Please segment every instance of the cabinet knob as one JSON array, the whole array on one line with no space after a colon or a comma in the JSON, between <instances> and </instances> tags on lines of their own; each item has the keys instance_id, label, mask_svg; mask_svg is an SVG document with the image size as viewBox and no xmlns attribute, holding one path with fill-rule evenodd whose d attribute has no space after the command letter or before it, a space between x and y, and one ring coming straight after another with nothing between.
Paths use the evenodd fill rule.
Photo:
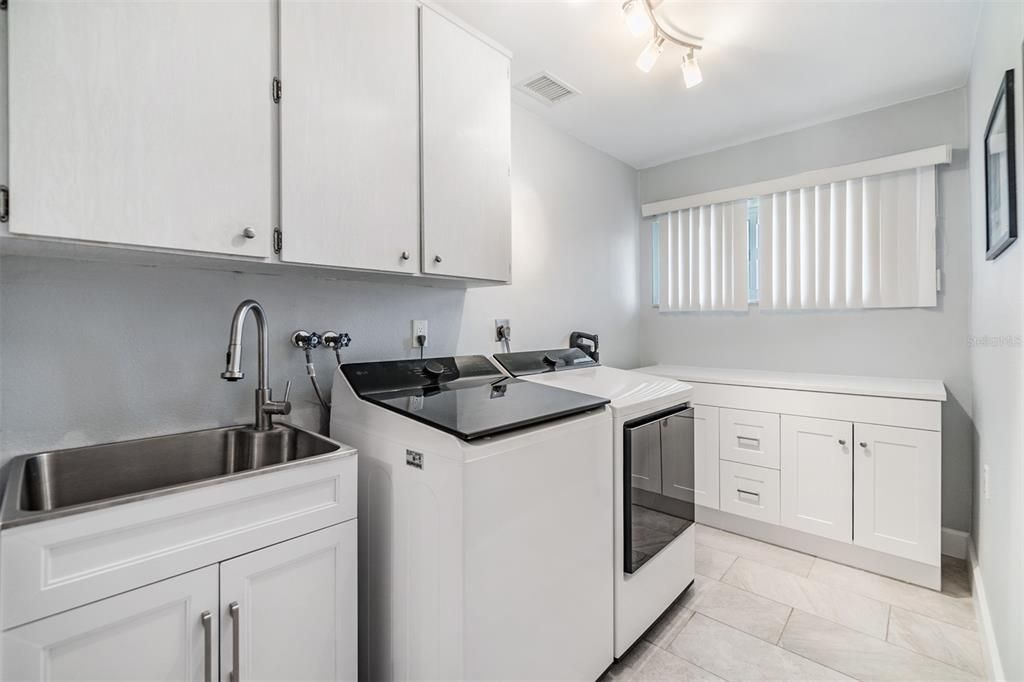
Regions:
<instances>
[{"instance_id":1,"label":"cabinet knob","mask_svg":"<svg viewBox=\"0 0 1024 682\"><path fill-rule=\"evenodd\" d=\"M869 443L862 441L858 443L861 448L867 448Z\"/></svg>"},{"instance_id":2,"label":"cabinet knob","mask_svg":"<svg viewBox=\"0 0 1024 682\"><path fill-rule=\"evenodd\" d=\"M401 254L401 259L404 261L408 261L410 258L410 253L407 251L403 251Z\"/></svg>"},{"instance_id":3,"label":"cabinet knob","mask_svg":"<svg viewBox=\"0 0 1024 682\"><path fill-rule=\"evenodd\" d=\"M839 439L838 442L839 445L844 446L846 445L846 440L844 439Z\"/></svg>"},{"instance_id":4,"label":"cabinet knob","mask_svg":"<svg viewBox=\"0 0 1024 682\"><path fill-rule=\"evenodd\" d=\"M435 255L434 260L435 263L441 263L442 261L442 257L439 255Z\"/></svg>"},{"instance_id":5,"label":"cabinet knob","mask_svg":"<svg viewBox=\"0 0 1024 682\"><path fill-rule=\"evenodd\" d=\"M256 232L254 228L250 227L245 227L243 231L242 230L242 235L247 239L254 239L256 236Z\"/></svg>"}]
</instances>

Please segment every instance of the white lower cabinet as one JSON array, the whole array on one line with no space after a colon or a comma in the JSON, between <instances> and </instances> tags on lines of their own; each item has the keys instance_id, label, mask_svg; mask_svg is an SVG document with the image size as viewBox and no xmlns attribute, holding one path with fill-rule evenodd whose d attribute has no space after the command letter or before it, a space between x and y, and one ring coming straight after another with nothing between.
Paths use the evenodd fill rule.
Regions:
<instances>
[{"instance_id":1,"label":"white lower cabinet","mask_svg":"<svg viewBox=\"0 0 1024 682\"><path fill-rule=\"evenodd\" d=\"M941 547L941 438L939 432L856 423L854 430L855 447L854 466L854 544L925 563L939 565Z\"/></svg>"},{"instance_id":2,"label":"white lower cabinet","mask_svg":"<svg viewBox=\"0 0 1024 682\"><path fill-rule=\"evenodd\" d=\"M781 525L843 542L850 542L852 537L853 474L852 467L852 424L848 422L816 418L781 415Z\"/></svg>"},{"instance_id":3,"label":"white lower cabinet","mask_svg":"<svg viewBox=\"0 0 1024 682\"><path fill-rule=\"evenodd\" d=\"M45 680L72 681L207 680L207 665L211 674L215 672L216 650L211 646L208 659L205 644L207 622L211 639L217 628L218 600L217 566L210 566L15 628L3 634L2 679L11 682Z\"/></svg>"},{"instance_id":4,"label":"white lower cabinet","mask_svg":"<svg viewBox=\"0 0 1024 682\"><path fill-rule=\"evenodd\" d=\"M778 470L722 460L720 464L720 510L772 524L778 524L780 515L780 487Z\"/></svg>"},{"instance_id":5,"label":"white lower cabinet","mask_svg":"<svg viewBox=\"0 0 1024 682\"><path fill-rule=\"evenodd\" d=\"M166 680L193 681L226 680L347 680L356 678L356 520L352 520L313 533L17 627L3 632L2 679L9 682L34 680L73 681L92 680L115 681Z\"/></svg>"},{"instance_id":6,"label":"white lower cabinet","mask_svg":"<svg viewBox=\"0 0 1024 682\"><path fill-rule=\"evenodd\" d=\"M357 676L357 595L355 590L357 541L356 522L352 521L224 562L220 566L221 619L221 679L227 679L230 672L237 671L234 680L354 680Z\"/></svg>"}]
</instances>

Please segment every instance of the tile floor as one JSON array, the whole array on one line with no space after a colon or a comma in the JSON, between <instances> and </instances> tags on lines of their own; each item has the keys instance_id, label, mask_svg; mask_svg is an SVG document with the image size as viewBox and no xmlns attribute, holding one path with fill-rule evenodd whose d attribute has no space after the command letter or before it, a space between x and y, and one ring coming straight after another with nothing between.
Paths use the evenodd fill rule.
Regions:
<instances>
[{"instance_id":1,"label":"tile floor","mask_svg":"<svg viewBox=\"0 0 1024 682\"><path fill-rule=\"evenodd\" d=\"M971 680L984 678L985 673L965 562L943 557L943 593L933 591L704 526L696 526L696 583L670 608L621 661L612 666L603 679L608 682L656 680L880 680Z\"/></svg>"}]
</instances>

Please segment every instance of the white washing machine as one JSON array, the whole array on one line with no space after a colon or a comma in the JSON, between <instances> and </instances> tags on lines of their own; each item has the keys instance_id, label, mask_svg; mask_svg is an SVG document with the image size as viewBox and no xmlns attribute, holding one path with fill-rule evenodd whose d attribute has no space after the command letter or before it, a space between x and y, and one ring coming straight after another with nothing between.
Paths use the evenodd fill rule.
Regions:
<instances>
[{"instance_id":1,"label":"white washing machine","mask_svg":"<svg viewBox=\"0 0 1024 682\"><path fill-rule=\"evenodd\" d=\"M612 513L612 421L607 399L509 378L485 356L468 356L342 365L334 382L330 435L357 448L359 453L360 679L367 680L597 679L613 660Z\"/></svg>"},{"instance_id":2,"label":"white washing machine","mask_svg":"<svg viewBox=\"0 0 1024 682\"><path fill-rule=\"evenodd\" d=\"M609 398L613 417L614 485L614 604L615 656L620 658L695 579L693 409L688 405L693 389L688 384L636 372L604 367L578 348L498 354L494 356L509 374L536 383Z\"/></svg>"}]
</instances>

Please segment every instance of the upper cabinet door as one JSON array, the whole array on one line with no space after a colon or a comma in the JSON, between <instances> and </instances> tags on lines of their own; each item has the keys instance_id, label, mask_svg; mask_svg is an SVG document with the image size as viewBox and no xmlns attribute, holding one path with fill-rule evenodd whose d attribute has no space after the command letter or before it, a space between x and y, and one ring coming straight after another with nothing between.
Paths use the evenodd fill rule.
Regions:
<instances>
[{"instance_id":1,"label":"upper cabinet door","mask_svg":"<svg viewBox=\"0 0 1024 682\"><path fill-rule=\"evenodd\" d=\"M355 680L357 676L357 521L351 520L328 528L226 561L220 565L221 627L221 679L248 680Z\"/></svg>"},{"instance_id":2,"label":"upper cabinet door","mask_svg":"<svg viewBox=\"0 0 1024 682\"><path fill-rule=\"evenodd\" d=\"M941 553L941 437L939 432L856 423L854 430L855 449L854 462L854 544L934 566L940 565Z\"/></svg>"},{"instance_id":3,"label":"upper cabinet door","mask_svg":"<svg viewBox=\"0 0 1024 682\"><path fill-rule=\"evenodd\" d=\"M261 257L271 254L272 28L272 0L181 2L125 2L106 0L17 0L9 6L9 89L11 232L22 234Z\"/></svg>"},{"instance_id":4,"label":"upper cabinet door","mask_svg":"<svg viewBox=\"0 0 1024 682\"><path fill-rule=\"evenodd\" d=\"M510 277L510 148L511 126L509 57L428 7L421 8L422 191L423 195L423 273L506 282Z\"/></svg>"},{"instance_id":5,"label":"upper cabinet door","mask_svg":"<svg viewBox=\"0 0 1024 682\"><path fill-rule=\"evenodd\" d=\"M283 239L282 260L328 266L417 273L420 261L418 20L415 2L282 0L281 9L281 66L283 93L281 104L282 222Z\"/></svg>"},{"instance_id":6,"label":"upper cabinet door","mask_svg":"<svg viewBox=\"0 0 1024 682\"><path fill-rule=\"evenodd\" d=\"M786 415L781 416L781 524L787 527L847 543L852 541L853 469L852 458L852 424L848 422Z\"/></svg>"},{"instance_id":7,"label":"upper cabinet door","mask_svg":"<svg viewBox=\"0 0 1024 682\"><path fill-rule=\"evenodd\" d=\"M117 681L160 680L198 681L216 679L218 588L217 566L210 566L42 619L4 632L3 645L2 678L6 680L47 680L53 682L91 680Z\"/></svg>"}]
</instances>

